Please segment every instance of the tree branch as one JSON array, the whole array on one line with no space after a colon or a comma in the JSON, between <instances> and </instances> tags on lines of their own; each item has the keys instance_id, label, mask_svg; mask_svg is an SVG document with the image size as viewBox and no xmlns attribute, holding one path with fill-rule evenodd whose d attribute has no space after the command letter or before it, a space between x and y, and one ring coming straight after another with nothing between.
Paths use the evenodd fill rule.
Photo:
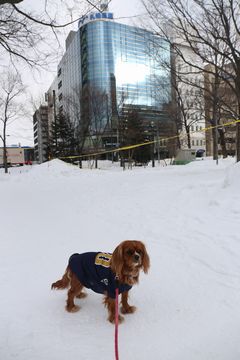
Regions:
<instances>
[{"instance_id":1,"label":"tree branch","mask_svg":"<svg viewBox=\"0 0 240 360\"><path fill-rule=\"evenodd\" d=\"M21 2L24 0L0 0L0 5L7 4L16 4Z\"/></svg>"}]
</instances>

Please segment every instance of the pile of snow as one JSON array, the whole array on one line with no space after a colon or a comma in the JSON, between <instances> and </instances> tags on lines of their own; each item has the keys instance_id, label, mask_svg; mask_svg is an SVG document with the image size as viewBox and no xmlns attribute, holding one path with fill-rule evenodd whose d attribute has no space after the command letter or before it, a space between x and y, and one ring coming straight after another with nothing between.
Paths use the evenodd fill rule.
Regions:
<instances>
[{"instance_id":1,"label":"pile of snow","mask_svg":"<svg viewBox=\"0 0 240 360\"><path fill-rule=\"evenodd\" d=\"M224 183L224 187L226 188L230 186L233 191L233 187L237 192L239 187L240 171L240 163L237 163L233 166L228 168L225 176Z\"/></svg>"},{"instance_id":2,"label":"pile of snow","mask_svg":"<svg viewBox=\"0 0 240 360\"><path fill-rule=\"evenodd\" d=\"M63 360L75 358L90 360L97 359L114 360L114 326L107 322L107 314L100 295L88 291L88 298L76 301L82 307L78 313L70 314L65 311L66 291L50 291L51 284L62 276L69 256L74 252L95 251L112 251L124 239L139 239L145 242L151 259L151 268L148 275L141 274L140 284L131 290L130 303L136 305L138 310L134 315L125 315L125 322L119 327L119 347L120 359L129 360L236 360L240 358L239 332L240 316L239 310L240 296L240 198L239 182L240 168L232 159L221 160L218 166L211 160L205 159L185 166L159 166L122 171L119 167L106 166L105 170L83 170L58 160L36 166L11 169L8 175L0 171L0 194L1 204L0 279L1 287L0 308L0 358L6 360Z\"/></svg>"},{"instance_id":3,"label":"pile of snow","mask_svg":"<svg viewBox=\"0 0 240 360\"><path fill-rule=\"evenodd\" d=\"M79 172L79 170L77 166L70 164L58 159L56 159L40 164L36 165L32 167L31 176L36 175L44 176L44 174L48 176L62 176L60 175L67 176L72 175L75 171Z\"/></svg>"}]
</instances>

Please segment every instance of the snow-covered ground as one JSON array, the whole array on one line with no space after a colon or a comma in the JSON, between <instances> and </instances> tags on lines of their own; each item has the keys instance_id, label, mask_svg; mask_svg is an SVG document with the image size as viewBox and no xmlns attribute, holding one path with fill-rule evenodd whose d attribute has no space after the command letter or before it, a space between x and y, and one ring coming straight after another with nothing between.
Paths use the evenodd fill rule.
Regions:
<instances>
[{"instance_id":1,"label":"snow-covered ground","mask_svg":"<svg viewBox=\"0 0 240 360\"><path fill-rule=\"evenodd\" d=\"M66 291L50 291L51 283L60 278L65 269L69 255L75 252L94 251L111 251L124 239L139 239L145 242L151 259L151 268L148 275L141 274L139 285L131 290L131 303L138 307L136 314L125 316L125 321L119 328L119 351L121 360L240 360L240 164L235 164L233 159L221 160L218 166L211 160L206 159L184 166L162 166L154 168L139 168L123 171L116 167L105 167L101 170L80 169L57 160L30 168L26 167L11 170L8 176L0 169L0 213L1 229L0 252L0 360L48 360L87 359L114 360L114 326L106 320L107 316L101 296L89 291L86 299L78 300L82 310L71 315L65 311Z\"/></svg>"}]
</instances>

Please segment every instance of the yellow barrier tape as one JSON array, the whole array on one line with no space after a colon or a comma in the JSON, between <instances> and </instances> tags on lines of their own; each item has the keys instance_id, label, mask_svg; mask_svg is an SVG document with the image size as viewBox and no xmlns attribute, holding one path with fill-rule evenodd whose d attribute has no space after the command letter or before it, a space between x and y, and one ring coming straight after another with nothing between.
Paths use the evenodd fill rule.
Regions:
<instances>
[{"instance_id":1,"label":"yellow barrier tape","mask_svg":"<svg viewBox=\"0 0 240 360\"><path fill-rule=\"evenodd\" d=\"M64 157L58 157L61 159L74 159L79 158L90 157L100 155L127 150L134 149L140 147L157 143L161 140L162 141L167 141L179 138L183 135L179 134L181 135L176 135L171 137L163 138L161 138L157 140L149 141L146 142L133 145L125 146L118 148L109 150L99 151L101 152L92 153L81 155L68 156ZM189 133L195 133L204 132L220 127L224 127L232 125L240 122L240 118L239 120L235 120L224 124L221 124L214 126L207 127L200 130L192 131Z\"/></svg>"}]
</instances>

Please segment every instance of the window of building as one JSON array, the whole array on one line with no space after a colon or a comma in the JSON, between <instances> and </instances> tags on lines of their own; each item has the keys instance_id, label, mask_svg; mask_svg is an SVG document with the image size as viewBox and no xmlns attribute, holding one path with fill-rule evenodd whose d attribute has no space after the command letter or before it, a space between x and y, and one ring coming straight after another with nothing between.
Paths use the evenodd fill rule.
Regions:
<instances>
[{"instance_id":1,"label":"window of building","mask_svg":"<svg viewBox=\"0 0 240 360\"><path fill-rule=\"evenodd\" d=\"M62 86L62 82L61 80L58 84L58 88L59 90Z\"/></svg>"}]
</instances>

